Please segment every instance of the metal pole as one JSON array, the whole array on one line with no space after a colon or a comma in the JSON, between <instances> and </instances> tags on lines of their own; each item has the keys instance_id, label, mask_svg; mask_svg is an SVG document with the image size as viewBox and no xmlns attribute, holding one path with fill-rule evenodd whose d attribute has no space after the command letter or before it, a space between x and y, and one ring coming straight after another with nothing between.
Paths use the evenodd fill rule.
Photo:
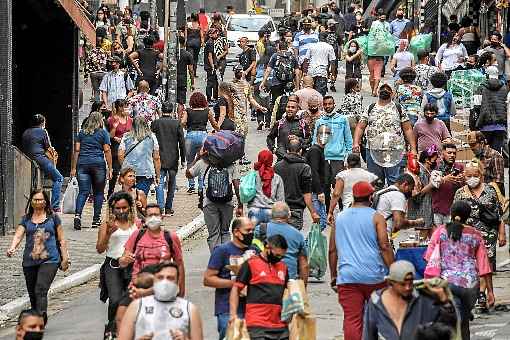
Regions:
<instances>
[{"instance_id":1,"label":"metal pole","mask_svg":"<svg viewBox=\"0 0 510 340\"><path fill-rule=\"evenodd\" d=\"M150 2L150 25L152 29L157 31L159 26L158 24L157 15L157 0L149 0Z\"/></svg>"},{"instance_id":2,"label":"metal pole","mask_svg":"<svg viewBox=\"0 0 510 340\"><path fill-rule=\"evenodd\" d=\"M171 0L165 0L169 2L169 22L167 50L168 64L167 62L168 82L168 98L167 96L168 101L174 105L174 113L176 110L176 99L177 77L177 64L178 58L177 54L178 48L177 15L177 0L169 1Z\"/></svg>"},{"instance_id":3,"label":"metal pole","mask_svg":"<svg viewBox=\"0 0 510 340\"><path fill-rule=\"evenodd\" d=\"M169 14L170 8L170 0L165 0L165 4L164 23L164 39L163 66L165 71L168 63L168 54L167 56L168 50L168 37L169 33L168 31L169 27L168 26L169 18L170 12Z\"/></svg>"},{"instance_id":4,"label":"metal pole","mask_svg":"<svg viewBox=\"0 0 510 340\"><path fill-rule=\"evenodd\" d=\"M286 5L286 14L290 14L291 12L291 1L293 0L287 0Z\"/></svg>"},{"instance_id":5,"label":"metal pole","mask_svg":"<svg viewBox=\"0 0 510 340\"><path fill-rule=\"evenodd\" d=\"M437 0L438 2L438 20L437 33L438 47L441 46L441 29L442 11L442 0Z\"/></svg>"}]
</instances>

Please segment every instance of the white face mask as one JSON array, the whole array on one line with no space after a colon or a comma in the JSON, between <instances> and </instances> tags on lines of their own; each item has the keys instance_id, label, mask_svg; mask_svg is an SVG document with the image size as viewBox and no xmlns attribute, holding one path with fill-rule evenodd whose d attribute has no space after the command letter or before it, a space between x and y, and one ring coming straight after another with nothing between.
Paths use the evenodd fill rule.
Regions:
<instances>
[{"instance_id":1,"label":"white face mask","mask_svg":"<svg viewBox=\"0 0 510 340\"><path fill-rule=\"evenodd\" d=\"M327 144L329 140L330 134L326 133L323 133L318 136L319 141L322 145L326 145Z\"/></svg>"},{"instance_id":2,"label":"white face mask","mask_svg":"<svg viewBox=\"0 0 510 340\"><path fill-rule=\"evenodd\" d=\"M159 301L166 302L173 301L175 300L177 295L178 289L177 285L173 282L168 280L162 280L155 283L154 283L153 287L154 293L154 297Z\"/></svg>"},{"instance_id":3,"label":"white face mask","mask_svg":"<svg viewBox=\"0 0 510 340\"><path fill-rule=\"evenodd\" d=\"M146 219L146 226L151 230L155 230L159 228L160 228L162 221L161 217L157 216L151 216Z\"/></svg>"},{"instance_id":4,"label":"white face mask","mask_svg":"<svg viewBox=\"0 0 510 340\"><path fill-rule=\"evenodd\" d=\"M355 53L357 50L357 48L355 47L349 47L349 51L352 53Z\"/></svg>"},{"instance_id":5,"label":"white face mask","mask_svg":"<svg viewBox=\"0 0 510 340\"><path fill-rule=\"evenodd\" d=\"M477 187L480 183L480 178L476 177L468 177L466 180L466 185L467 183L468 187L473 188Z\"/></svg>"}]
</instances>

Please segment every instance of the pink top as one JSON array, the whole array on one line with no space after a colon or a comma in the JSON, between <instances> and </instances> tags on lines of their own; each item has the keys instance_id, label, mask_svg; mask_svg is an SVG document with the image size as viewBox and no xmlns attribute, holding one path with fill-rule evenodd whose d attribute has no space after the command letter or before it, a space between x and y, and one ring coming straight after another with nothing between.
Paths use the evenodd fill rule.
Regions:
<instances>
[{"instance_id":1,"label":"pink top","mask_svg":"<svg viewBox=\"0 0 510 340\"><path fill-rule=\"evenodd\" d=\"M479 282L479 277L486 275L492 272L488 259L487 253L481 233L476 229L470 226L465 226L462 232L462 235L459 241L454 241L449 238L445 226L440 226L433 234L424 257L428 262L437 243L440 247L441 267L441 277L450 283L465 288L474 288Z\"/></svg>"},{"instance_id":2,"label":"pink top","mask_svg":"<svg viewBox=\"0 0 510 340\"><path fill-rule=\"evenodd\" d=\"M116 130L114 138L115 137L121 138L124 134L132 129L132 124L133 120L130 116L126 118L126 122L125 124L119 123ZM113 129L113 127L115 119L111 116L110 116L107 121L109 131Z\"/></svg>"}]
</instances>

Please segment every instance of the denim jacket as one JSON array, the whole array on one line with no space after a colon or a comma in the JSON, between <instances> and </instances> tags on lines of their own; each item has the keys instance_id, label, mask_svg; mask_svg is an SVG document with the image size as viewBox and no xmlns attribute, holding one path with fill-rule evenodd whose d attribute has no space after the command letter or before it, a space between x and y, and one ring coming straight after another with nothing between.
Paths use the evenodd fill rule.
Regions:
<instances>
[{"instance_id":1,"label":"denim jacket","mask_svg":"<svg viewBox=\"0 0 510 340\"><path fill-rule=\"evenodd\" d=\"M141 176L149 178L155 177L155 169L153 157L153 152L159 150L159 145L154 134L145 138L144 140L137 145L138 141L129 132L123 136L119 149L124 151L126 155L122 167L130 166L134 168L136 172L136 177Z\"/></svg>"}]
</instances>

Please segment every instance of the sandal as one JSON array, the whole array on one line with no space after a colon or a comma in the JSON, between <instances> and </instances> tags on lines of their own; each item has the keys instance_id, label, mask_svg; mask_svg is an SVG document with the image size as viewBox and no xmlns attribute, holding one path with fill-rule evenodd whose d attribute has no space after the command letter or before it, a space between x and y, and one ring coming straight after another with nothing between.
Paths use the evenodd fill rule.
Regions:
<instances>
[{"instance_id":1,"label":"sandal","mask_svg":"<svg viewBox=\"0 0 510 340\"><path fill-rule=\"evenodd\" d=\"M477 302L475 306L476 309L478 313L482 314L484 313L488 313L487 300L486 294L484 292L480 292L478 298Z\"/></svg>"}]
</instances>

